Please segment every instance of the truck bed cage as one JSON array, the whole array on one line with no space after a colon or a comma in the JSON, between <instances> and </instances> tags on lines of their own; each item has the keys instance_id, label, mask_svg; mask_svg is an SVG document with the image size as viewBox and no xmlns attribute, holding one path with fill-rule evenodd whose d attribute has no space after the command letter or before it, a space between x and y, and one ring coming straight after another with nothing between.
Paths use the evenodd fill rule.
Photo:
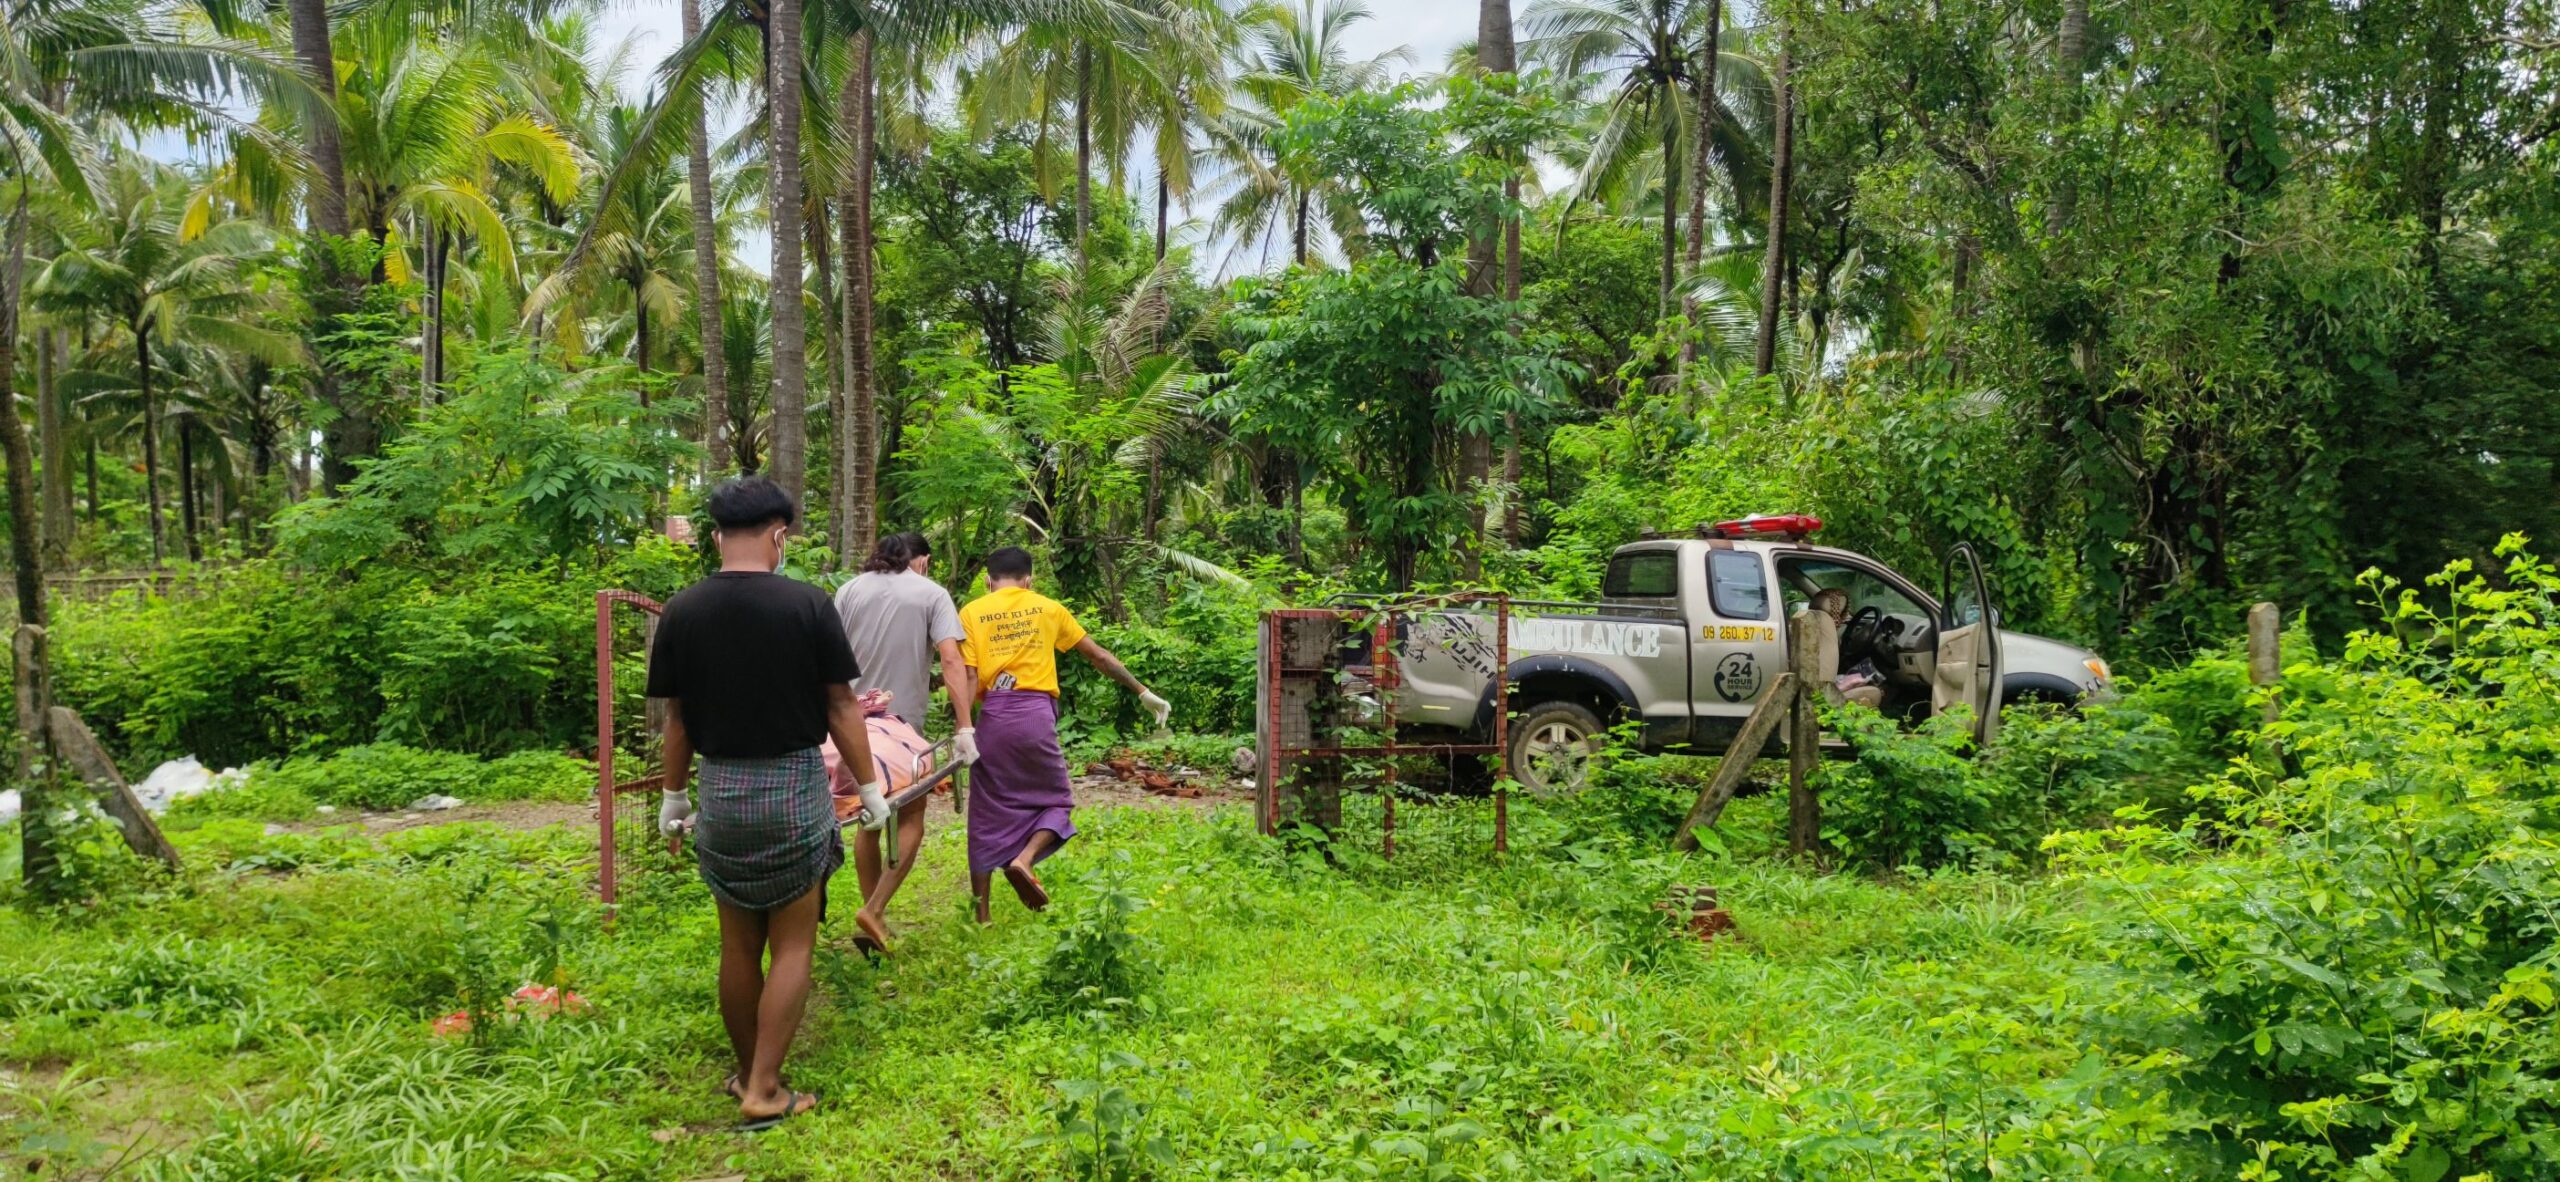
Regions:
<instances>
[{"instance_id":1,"label":"truck bed cage","mask_svg":"<svg viewBox=\"0 0 2560 1182\"><path fill-rule=\"evenodd\" d=\"M1322 606L1370 609L1393 608L1401 613L1419 610L1482 610L1489 597L1484 593L1453 593L1420 597L1344 592L1327 597ZM1536 613L1584 615L1637 615L1677 621L1683 618L1679 608L1611 601L1577 601L1504 598L1513 611L1525 610Z\"/></svg>"},{"instance_id":2,"label":"truck bed cage","mask_svg":"<svg viewBox=\"0 0 2560 1182\"><path fill-rule=\"evenodd\" d=\"M1383 758L1381 791L1383 854L1393 858L1397 756L1501 756L1507 748L1509 701L1509 640L1514 600L1497 592L1449 592L1416 596L1337 594L1320 607L1270 610L1262 617L1260 692L1264 731L1256 791L1261 832L1276 835L1282 820L1283 777L1294 764L1352 758ZM1394 696L1401 680L1397 622L1407 614L1488 607L1492 608L1495 663L1491 743L1400 741ZM1329 742L1311 716L1343 670L1347 633L1366 628L1369 681L1379 696L1382 741L1357 745ZM1508 849L1507 792L1498 776L1494 791L1494 849L1502 853Z\"/></svg>"}]
</instances>

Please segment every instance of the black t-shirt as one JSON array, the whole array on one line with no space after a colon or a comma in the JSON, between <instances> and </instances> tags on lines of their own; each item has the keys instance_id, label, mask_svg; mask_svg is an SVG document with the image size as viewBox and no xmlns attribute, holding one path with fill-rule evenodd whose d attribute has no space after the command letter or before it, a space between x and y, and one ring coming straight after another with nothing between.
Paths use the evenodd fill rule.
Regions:
<instances>
[{"instance_id":1,"label":"black t-shirt","mask_svg":"<svg viewBox=\"0 0 2560 1182\"><path fill-rule=\"evenodd\" d=\"M718 572L690 586L667 602L655 640L646 681L648 697L676 699L695 751L707 757L769 758L815 747L827 738L828 686L852 682L861 674L829 596L815 586L765 572Z\"/></svg>"}]
</instances>

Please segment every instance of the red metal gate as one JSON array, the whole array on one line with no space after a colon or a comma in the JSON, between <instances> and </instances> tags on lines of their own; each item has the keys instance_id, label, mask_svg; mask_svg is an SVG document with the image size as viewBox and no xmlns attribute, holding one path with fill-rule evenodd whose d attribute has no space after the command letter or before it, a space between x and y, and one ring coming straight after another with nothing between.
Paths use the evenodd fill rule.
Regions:
<instances>
[{"instance_id":1,"label":"red metal gate","mask_svg":"<svg viewBox=\"0 0 2560 1182\"><path fill-rule=\"evenodd\" d=\"M600 862L599 893L609 921L617 899L616 837L616 799L619 795L649 792L661 786L659 772L647 771L629 781L615 782L615 743L613 653L614 605L624 603L645 612L651 634L664 609L663 603L638 593L620 590L598 591L596 601L597 713L597 808Z\"/></svg>"}]
</instances>

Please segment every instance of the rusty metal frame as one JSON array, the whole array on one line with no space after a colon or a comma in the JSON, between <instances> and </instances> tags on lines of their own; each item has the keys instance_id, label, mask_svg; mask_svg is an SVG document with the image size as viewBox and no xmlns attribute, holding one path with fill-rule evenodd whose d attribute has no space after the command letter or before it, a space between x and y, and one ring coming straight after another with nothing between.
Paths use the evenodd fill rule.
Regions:
<instances>
[{"instance_id":1,"label":"rusty metal frame","mask_svg":"<svg viewBox=\"0 0 2560 1182\"><path fill-rule=\"evenodd\" d=\"M662 615L665 606L656 600L628 590L601 590L596 595L597 713L597 782L596 799L599 841L599 892L607 916L610 920L618 898L615 832L616 796L644 792L658 786L658 773L647 773L636 779L618 784L614 778L614 710L613 647L614 608L618 603L636 607L653 619Z\"/></svg>"},{"instance_id":2,"label":"rusty metal frame","mask_svg":"<svg viewBox=\"0 0 2560 1182\"><path fill-rule=\"evenodd\" d=\"M1267 749L1262 769L1265 802L1259 820L1263 834L1274 835L1278 829L1281 777L1291 760L1311 758L1386 758L1382 791L1382 855L1392 860L1395 850L1396 756L1507 755L1508 737L1511 600L1505 593L1464 592L1381 602L1361 607L1280 609L1262 614L1264 652L1269 653L1263 687ZM1402 743L1399 739L1394 695L1402 677L1395 642L1398 621L1412 613L1481 603L1493 604L1495 661L1491 743ZM1282 743L1282 686L1288 675L1329 673L1338 667L1292 668L1286 664L1286 621L1325 620L1348 624L1370 623L1371 684L1378 690L1384 715L1384 743L1343 747L1314 742L1299 748ZM1507 780L1510 769L1505 766L1494 787L1495 849L1498 854L1508 850Z\"/></svg>"}]
</instances>

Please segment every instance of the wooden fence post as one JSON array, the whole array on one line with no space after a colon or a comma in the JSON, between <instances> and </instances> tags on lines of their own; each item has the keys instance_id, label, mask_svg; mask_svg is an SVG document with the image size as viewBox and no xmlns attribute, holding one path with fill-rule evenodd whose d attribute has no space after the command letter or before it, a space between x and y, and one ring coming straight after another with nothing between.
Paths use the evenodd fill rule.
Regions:
<instances>
[{"instance_id":1,"label":"wooden fence post","mask_svg":"<svg viewBox=\"0 0 2560 1182\"><path fill-rule=\"evenodd\" d=\"M2270 687L2279 683L2281 675L2281 654L2280 650L2281 614L2277 605L2271 602L2259 602L2248 612L2248 660L2250 681L2254 687ZM2264 721L2274 722L2279 713L2276 701L2271 696L2264 706Z\"/></svg>"},{"instance_id":2,"label":"wooden fence post","mask_svg":"<svg viewBox=\"0 0 2560 1182\"><path fill-rule=\"evenodd\" d=\"M1781 673L1754 709L1675 833L1672 843L1674 851L1685 852L1697 848L1696 830L1714 827L1753 762L1758 758L1781 718L1788 716L1796 697L1797 677L1791 670Z\"/></svg>"},{"instance_id":3,"label":"wooden fence post","mask_svg":"<svg viewBox=\"0 0 2560 1182\"><path fill-rule=\"evenodd\" d=\"M50 711L50 737L55 750L90 786L102 810L117 823L127 843L137 855L161 860L174 870L180 867L180 857L84 722L70 708L55 706Z\"/></svg>"},{"instance_id":4,"label":"wooden fence post","mask_svg":"<svg viewBox=\"0 0 2560 1182\"><path fill-rule=\"evenodd\" d=\"M1808 607L1789 621L1789 654L1794 682L1793 721L1789 739L1789 846L1791 854L1800 857L1813 853L1820 841L1820 805L1809 779L1819 755L1819 707L1825 687L1817 671L1819 638L1814 629L1833 626Z\"/></svg>"}]
</instances>

